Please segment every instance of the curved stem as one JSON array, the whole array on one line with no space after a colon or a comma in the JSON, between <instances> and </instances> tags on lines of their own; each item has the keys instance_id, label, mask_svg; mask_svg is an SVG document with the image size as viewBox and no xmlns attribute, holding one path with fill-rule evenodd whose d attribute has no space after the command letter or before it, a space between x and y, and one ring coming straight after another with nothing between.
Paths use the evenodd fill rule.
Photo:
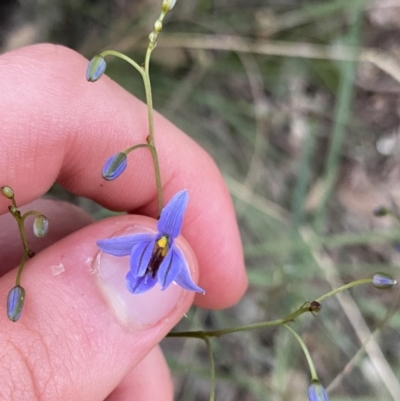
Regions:
<instances>
[{"instance_id":1,"label":"curved stem","mask_svg":"<svg viewBox=\"0 0 400 401\"><path fill-rule=\"evenodd\" d=\"M21 216L22 221L24 222L27 217L33 215L38 217L43 215L39 212L35 211L32 210L27 212Z\"/></svg>"},{"instance_id":2,"label":"curved stem","mask_svg":"<svg viewBox=\"0 0 400 401\"><path fill-rule=\"evenodd\" d=\"M151 53L155 46L154 44L150 43L146 53L145 68L143 68L133 60L127 56L117 51L111 50L107 50L100 53L100 56L104 57L111 55L124 60L134 67L140 74L143 80L148 112L148 122L149 126L148 131L148 136L147 140L148 144L141 144L133 146L126 151L128 153L140 147L148 147L151 153L155 170L158 205L158 214L160 215L162 208L162 195L161 176L157 152L155 147L154 134L154 129L153 106L151 86L149 71L149 66Z\"/></svg>"},{"instance_id":3,"label":"curved stem","mask_svg":"<svg viewBox=\"0 0 400 401\"><path fill-rule=\"evenodd\" d=\"M289 325L285 324L283 324L283 328L284 327L290 331L296 339L300 345L306 357L310 370L312 381L318 381L318 378L315 367L310 354L304 342L301 338L297 333L297 332L292 329Z\"/></svg>"},{"instance_id":4,"label":"curved stem","mask_svg":"<svg viewBox=\"0 0 400 401\"><path fill-rule=\"evenodd\" d=\"M344 285L327 293L320 297L315 300L315 301L320 302L327 298L335 295L338 293L351 288L359 285L371 283L374 280L371 278L364 278L366 279L361 279Z\"/></svg>"},{"instance_id":5,"label":"curved stem","mask_svg":"<svg viewBox=\"0 0 400 401\"><path fill-rule=\"evenodd\" d=\"M127 154L139 148L149 148L150 145L146 143L147 144L138 144L131 147L125 150L124 153Z\"/></svg>"},{"instance_id":6,"label":"curved stem","mask_svg":"<svg viewBox=\"0 0 400 401\"><path fill-rule=\"evenodd\" d=\"M122 59L127 62L131 65L139 72L143 79L145 78L145 75L142 67L137 63L133 60L127 56L117 51L111 50L107 50L100 53L100 57L105 57L109 55L111 55L119 58Z\"/></svg>"}]
</instances>

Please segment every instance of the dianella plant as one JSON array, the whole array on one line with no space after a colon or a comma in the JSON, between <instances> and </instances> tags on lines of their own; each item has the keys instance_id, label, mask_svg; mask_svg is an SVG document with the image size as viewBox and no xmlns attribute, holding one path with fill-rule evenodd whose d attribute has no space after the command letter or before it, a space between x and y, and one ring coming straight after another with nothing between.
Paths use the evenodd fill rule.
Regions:
<instances>
[{"instance_id":1,"label":"dianella plant","mask_svg":"<svg viewBox=\"0 0 400 401\"><path fill-rule=\"evenodd\" d=\"M136 234L100 240L96 243L100 250L116 257L130 256L130 269L126 273L126 290L133 296L147 291L159 284L163 290L174 283L189 291L204 293L204 290L193 282L186 262L175 241L180 234L187 205L190 200L190 193L184 188L175 194L164 207L162 188L162 173L159 162L156 143L157 135L154 131L152 89L149 69L151 56L157 44L157 39L163 28L163 20L175 5L175 0L164 0L161 5L161 12L153 27L143 61L139 63L119 52L112 50L106 50L93 57L87 68L86 77L89 82L94 83L100 79L105 72L107 67L106 58L116 57L130 64L143 81L147 106L148 132L142 143L135 143L126 149L122 149L117 153L109 156L101 170L102 177L108 182L119 178L124 173L129 173L128 160L136 149L145 148L151 153L154 169L154 184L157 190L158 221L156 234ZM322 383L324 379L319 377L310 351L302 337L294 330L292 323L303 315L308 314L321 318L324 300L361 285L369 285L379 290L391 289L397 284L397 280L387 273L377 272L368 277L347 283L312 300L305 300L301 306L293 307L292 312L278 319L258 322L252 324L221 328L217 330L173 331L167 335L171 338L190 338L204 341L210 359L210 401L215 400L216 372L213 349L213 342L224 336L256 330L265 330L276 328L289 332L303 351L309 371L309 380L308 397L310 401L328 401L328 395ZM25 294L22 274L26 261L36 255L27 242L25 228L25 221L28 216L34 216L33 231L36 236L41 237L48 233L49 223L46 217L38 211L32 211L22 214L18 208L13 190L8 186L3 186L0 193L10 201L9 211L17 222L23 247L23 251L14 287L10 289L7 302L8 317L13 323L23 318L23 308L26 297L34 294ZM388 208L379 208L374 212L376 216L385 216L391 213ZM393 218L399 220L393 212Z\"/></svg>"}]
</instances>

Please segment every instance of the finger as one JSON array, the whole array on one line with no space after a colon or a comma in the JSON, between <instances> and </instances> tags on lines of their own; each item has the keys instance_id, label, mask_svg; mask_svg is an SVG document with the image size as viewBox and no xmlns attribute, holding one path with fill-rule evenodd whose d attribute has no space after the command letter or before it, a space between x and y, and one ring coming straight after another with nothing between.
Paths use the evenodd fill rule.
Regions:
<instances>
[{"instance_id":1,"label":"finger","mask_svg":"<svg viewBox=\"0 0 400 401\"><path fill-rule=\"evenodd\" d=\"M170 374L169 368L162 353L161 349L157 346L130 372L124 378L115 390L109 396L105 401L126 401L130 400L141 401L173 401L173 386Z\"/></svg>"},{"instance_id":2,"label":"finger","mask_svg":"<svg viewBox=\"0 0 400 401\"><path fill-rule=\"evenodd\" d=\"M24 213L30 210L36 210L44 213L51 223L48 234L42 238L35 237L31 227L34 217L28 217L26 221L25 227L28 244L33 251L37 253L59 240L91 223L93 220L85 211L70 203L48 199L40 199L20 208L20 212ZM0 216L0 227L8 228L0 231L0 276L17 266L20 262L22 254L22 244L17 223L11 213Z\"/></svg>"},{"instance_id":3,"label":"finger","mask_svg":"<svg viewBox=\"0 0 400 401\"><path fill-rule=\"evenodd\" d=\"M101 167L109 156L134 144L145 142L148 132L147 112L145 106L105 76L94 84L85 81L85 71L87 62L83 57L63 47L50 45L37 45L6 54L1 57L0 93L2 145L0 163L0 182L12 186L22 204L41 196L57 180L73 193L88 197L112 209L125 210L138 210L152 216L157 216L154 169L149 152L145 149L138 150L130 156L128 169L119 179L111 183L104 183L100 176ZM165 119L156 114L155 119L156 142L159 154L162 175L164 200L168 200L178 191L185 188L189 191L190 201L182 232L195 251L201 270L200 284L206 291L206 296L196 298L198 305L210 308L220 308L228 306L237 301L246 288L246 281L241 244L231 199L220 174L212 160L201 148ZM0 212L5 210L7 203L0 199Z\"/></svg>"},{"instance_id":4,"label":"finger","mask_svg":"<svg viewBox=\"0 0 400 401\"><path fill-rule=\"evenodd\" d=\"M100 253L95 244L98 239L130 232L155 232L155 220L141 216L126 216L105 220L89 226L67 237L39 253L28 261L22 276L22 285L27 293L22 315L16 324L7 320L5 308L7 291L14 285L15 270L4 275L0 280L0 369L0 399L31 400L103 400L114 390L123 379L156 345L180 319L189 307L193 299L193 294L176 285L171 285L164 291L156 287L144 294L134 295L127 291L125 285L125 275L129 269L129 260ZM195 257L185 241L178 238L176 243L184 254L192 273L193 279L197 279L197 269ZM59 266L55 275L53 266Z\"/></svg>"}]
</instances>

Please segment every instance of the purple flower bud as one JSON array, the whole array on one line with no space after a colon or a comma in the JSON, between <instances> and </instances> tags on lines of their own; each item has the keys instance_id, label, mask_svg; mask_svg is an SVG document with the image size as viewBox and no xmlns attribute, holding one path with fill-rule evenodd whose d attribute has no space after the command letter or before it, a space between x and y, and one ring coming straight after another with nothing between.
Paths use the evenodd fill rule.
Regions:
<instances>
[{"instance_id":1,"label":"purple flower bud","mask_svg":"<svg viewBox=\"0 0 400 401\"><path fill-rule=\"evenodd\" d=\"M103 168L102 172L102 176L106 181L111 181L119 177L127 167L127 157L126 153L120 152L110 157L106 162Z\"/></svg>"},{"instance_id":2,"label":"purple flower bud","mask_svg":"<svg viewBox=\"0 0 400 401\"><path fill-rule=\"evenodd\" d=\"M326 392L324 388L319 381L313 381L310 385L308 391L308 396L310 401L329 401Z\"/></svg>"},{"instance_id":3,"label":"purple flower bud","mask_svg":"<svg viewBox=\"0 0 400 401\"><path fill-rule=\"evenodd\" d=\"M86 79L90 82L94 82L98 80L104 73L106 69L106 64L105 60L102 56L98 55L95 55L89 63L86 72Z\"/></svg>"},{"instance_id":4,"label":"purple flower bud","mask_svg":"<svg viewBox=\"0 0 400 401\"><path fill-rule=\"evenodd\" d=\"M36 237L44 237L48 233L49 227L49 222L47 218L43 215L40 215L35 218L33 225L33 232Z\"/></svg>"},{"instance_id":5,"label":"purple flower bud","mask_svg":"<svg viewBox=\"0 0 400 401\"><path fill-rule=\"evenodd\" d=\"M22 311L24 303L25 297L25 291L23 287L17 285L11 289L8 295L7 304L7 311L8 317L11 321L16 322L20 318Z\"/></svg>"},{"instance_id":6,"label":"purple flower bud","mask_svg":"<svg viewBox=\"0 0 400 401\"><path fill-rule=\"evenodd\" d=\"M372 281L372 283L376 288L381 289L389 289L396 285L397 285L397 280L396 280L388 274L379 272L379 273L374 274Z\"/></svg>"}]
</instances>

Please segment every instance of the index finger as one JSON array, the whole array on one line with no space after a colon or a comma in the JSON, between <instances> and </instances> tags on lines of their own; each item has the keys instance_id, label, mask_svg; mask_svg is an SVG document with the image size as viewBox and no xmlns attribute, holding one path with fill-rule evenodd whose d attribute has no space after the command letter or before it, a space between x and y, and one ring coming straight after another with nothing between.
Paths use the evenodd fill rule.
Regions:
<instances>
[{"instance_id":1,"label":"index finger","mask_svg":"<svg viewBox=\"0 0 400 401\"><path fill-rule=\"evenodd\" d=\"M150 216L156 216L157 208L154 169L148 149L139 149L129 156L128 168L122 176L110 183L104 182L100 173L105 160L111 155L137 143L144 143L148 133L146 106L107 77L93 84L86 82L85 73L87 62L82 56L64 47L51 45L35 45L0 56L0 103L2 107L0 131L1 135L0 185L10 185L15 191L18 201L22 205L42 196L56 181L75 194L90 198L106 207L116 210L138 210ZM159 157L163 186L164 203L183 187L189 191L190 199L182 233L191 245L197 257L200 270L200 286L206 290L206 296L197 296L197 305L209 308L222 308L232 305L241 297L247 285L240 238L231 199L217 167L207 153L176 127L156 113L155 118L155 139ZM0 214L6 212L7 202L0 198Z\"/></svg>"}]
</instances>

